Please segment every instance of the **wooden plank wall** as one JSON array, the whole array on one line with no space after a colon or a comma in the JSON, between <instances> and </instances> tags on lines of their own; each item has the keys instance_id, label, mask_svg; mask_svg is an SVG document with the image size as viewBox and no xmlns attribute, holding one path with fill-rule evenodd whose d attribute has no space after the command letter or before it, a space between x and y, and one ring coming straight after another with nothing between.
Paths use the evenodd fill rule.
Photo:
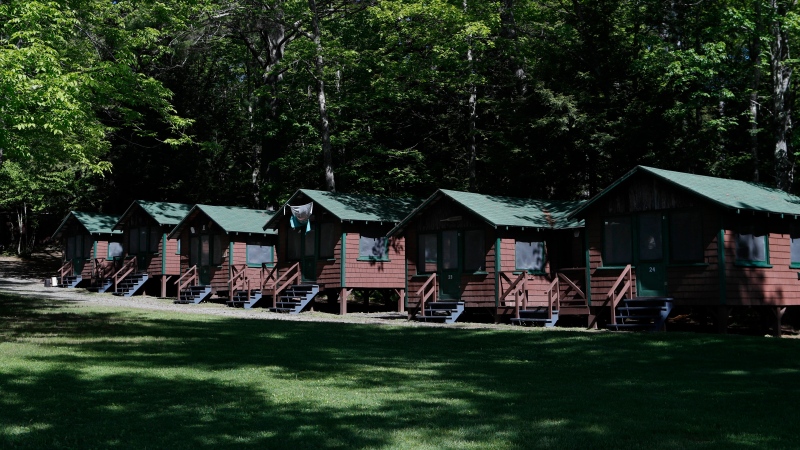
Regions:
<instances>
[{"instance_id":1,"label":"wooden plank wall","mask_svg":"<svg viewBox=\"0 0 800 450\"><path fill-rule=\"evenodd\" d=\"M359 261L359 245L361 233L368 229L372 234L377 233L384 235L390 231L393 225L387 224L382 226L378 225L345 224L344 230L346 231L345 272L346 279L345 283L347 288L377 289L404 288L405 284L405 239L401 237L390 238L388 248L388 261ZM339 285L340 280L334 282ZM329 286L327 281L325 287Z\"/></svg>"},{"instance_id":2,"label":"wooden plank wall","mask_svg":"<svg viewBox=\"0 0 800 450\"><path fill-rule=\"evenodd\" d=\"M673 297L678 305L698 306L719 304L720 289L719 284L719 273L718 240L717 236L720 224L720 218L715 210L708 208L702 212L704 260L706 266L682 265L667 265L667 283L668 295Z\"/></svg>"}]
</instances>

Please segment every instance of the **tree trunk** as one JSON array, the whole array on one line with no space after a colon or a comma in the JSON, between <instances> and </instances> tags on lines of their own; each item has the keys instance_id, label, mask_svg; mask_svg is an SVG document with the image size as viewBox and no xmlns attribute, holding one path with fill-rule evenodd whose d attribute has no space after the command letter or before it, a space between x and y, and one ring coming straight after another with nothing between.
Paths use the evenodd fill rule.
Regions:
<instances>
[{"instance_id":1,"label":"tree trunk","mask_svg":"<svg viewBox=\"0 0 800 450\"><path fill-rule=\"evenodd\" d=\"M775 137L774 160L776 188L786 191L790 191L793 180L792 168L789 158L788 139L791 128L791 103L789 98L792 72L791 66L787 63L790 57L788 32L784 29L782 21L786 16L789 9L794 5L794 0L784 3L779 0L771 0L774 17L772 24L772 39L770 59L772 76L773 92L773 113L775 122L774 131Z\"/></svg>"},{"instance_id":2,"label":"tree trunk","mask_svg":"<svg viewBox=\"0 0 800 450\"><path fill-rule=\"evenodd\" d=\"M760 177L759 172L758 133L758 110L759 104L758 93L758 89L760 85L761 72L760 68L761 60L760 34L761 12L761 2L756 0L756 6L752 44L750 49L750 53L753 64L753 71L751 80L750 103L750 144L753 161L754 170L753 175L753 181L758 182Z\"/></svg>"},{"instance_id":3,"label":"tree trunk","mask_svg":"<svg viewBox=\"0 0 800 450\"><path fill-rule=\"evenodd\" d=\"M317 5L315 0L308 0L309 7L312 15L312 25L313 41L316 49L315 68L317 95L319 105L320 123L320 132L322 144L326 189L331 192L335 192L335 182L332 164L332 149L330 139L330 130L325 93L323 50L321 40L321 35L318 10Z\"/></svg>"},{"instance_id":4,"label":"tree trunk","mask_svg":"<svg viewBox=\"0 0 800 450\"><path fill-rule=\"evenodd\" d=\"M468 89L469 93L468 106L468 134L467 138L468 168L469 191L473 192L477 191L477 175L476 170L477 156L476 133L476 116L477 92L475 84L470 82ZM471 76L474 72L473 62L472 43L471 36L468 36L467 60ZM463 9L466 16L468 8L468 4L467 0L463 0Z\"/></svg>"}]
</instances>

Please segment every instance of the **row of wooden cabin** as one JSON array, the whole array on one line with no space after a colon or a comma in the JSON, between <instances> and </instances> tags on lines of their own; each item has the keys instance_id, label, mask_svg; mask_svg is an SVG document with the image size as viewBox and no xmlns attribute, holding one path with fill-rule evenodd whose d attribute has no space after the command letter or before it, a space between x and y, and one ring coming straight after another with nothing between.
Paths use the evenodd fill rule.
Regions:
<instances>
[{"instance_id":1,"label":"row of wooden cabin","mask_svg":"<svg viewBox=\"0 0 800 450\"><path fill-rule=\"evenodd\" d=\"M339 301L339 312L347 313L347 298L353 290L380 291L398 297L397 309L423 320L454 321L464 310L485 311L497 317L510 316L515 323L539 323L550 326L564 316L584 317L589 325L601 323L617 328L660 327L673 306L709 308L723 326L732 306L760 306L771 312L778 325L786 307L800 305L800 198L753 183L676 172L639 166L586 202L548 201L439 190L423 202L299 189L277 213L230 207L135 201L120 218L76 212L70 213L56 232L65 241L65 263L59 275L70 284L69 275L95 278L100 289L117 289L132 276L158 280L159 293L193 301L213 295L228 297L230 303L249 307L266 297L276 310L295 312L320 292ZM314 204L309 221L298 227L290 206Z\"/></svg>"}]
</instances>

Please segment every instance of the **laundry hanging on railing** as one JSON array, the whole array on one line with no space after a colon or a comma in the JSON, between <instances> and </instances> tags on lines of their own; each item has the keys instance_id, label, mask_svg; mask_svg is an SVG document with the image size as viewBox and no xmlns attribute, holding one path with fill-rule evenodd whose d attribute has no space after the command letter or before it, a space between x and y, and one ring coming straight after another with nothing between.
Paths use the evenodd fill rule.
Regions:
<instances>
[{"instance_id":1,"label":"laundry hanging on railing","mask_svg":"<svg viewBox=\"0 0 800 450\"><path fill-rule=\"evenodd\" d=\"M307 232L311 231L310 219L313 209L313 202L299 206L290 206L292 216L290 219L290 224L293 229L298 229L305 227Z\"/></svg>"}]
</instances>

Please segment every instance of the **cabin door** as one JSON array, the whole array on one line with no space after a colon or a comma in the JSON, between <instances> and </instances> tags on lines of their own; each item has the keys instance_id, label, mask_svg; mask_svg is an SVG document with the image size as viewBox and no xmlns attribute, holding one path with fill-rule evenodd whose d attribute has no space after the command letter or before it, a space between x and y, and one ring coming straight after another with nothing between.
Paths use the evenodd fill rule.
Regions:
<instances>
[{"instance_id":1,"label":"cabin door","mask_svg":"<svg viewBox=\"0 0 800 450\"><path fill-rule=\"evenodd\" d=\"M664 218L661 213L646 213L638 216L636 260L637 295L642 296L667 296L666 260L664 228Z\"/></svg>"},{"instance_id":2,"label":"cabin door","mask_svg":"<svg viewBox=\"0 0 800 450\"><path fill-rule=\"evenodd\" d=\"M316 260L317 262L316 247L315 228L312 226L311 230L304 233L302 243L302 249L301 268L303 281L316 281L317 275L317 269Z\"/></svg>"},{"instance_id":3,"label":"cabin door","mask_svg":"<svg viewBox=\"0 0 800 450\"><path fill-rule=\"evenodd\" d=\"M453 300L460 299L460 286L461 276L459 234L458 230L447 230L440 233L440 254L438 271L440 275L440 298L444 300Z\"/></svg>"},{"instance_id":4,"label":"cabin door","mask_svg":"<svg viewBox=\"0 0 800 450\"><path fill-rule=\"evenodd\" d=\"M211 263L210 236L206 234L199 237L199 256L198 273L199 283L202 285L209 285L211 278Z\"/></svg>"},{"instance_id":5,"label":"cabin door","mask_svg":"<svg viewBox=\"0 0 800 450\"><path fill-rule=\"evenodd\" d=\"M75 235L67 239L67 259L71 260L73 267L73 271L72 275L76 276L81 274L85 265L87 259L92 258L92 253L93 243L90 236L82 235Z\"/></svg>"}]
</instances>

